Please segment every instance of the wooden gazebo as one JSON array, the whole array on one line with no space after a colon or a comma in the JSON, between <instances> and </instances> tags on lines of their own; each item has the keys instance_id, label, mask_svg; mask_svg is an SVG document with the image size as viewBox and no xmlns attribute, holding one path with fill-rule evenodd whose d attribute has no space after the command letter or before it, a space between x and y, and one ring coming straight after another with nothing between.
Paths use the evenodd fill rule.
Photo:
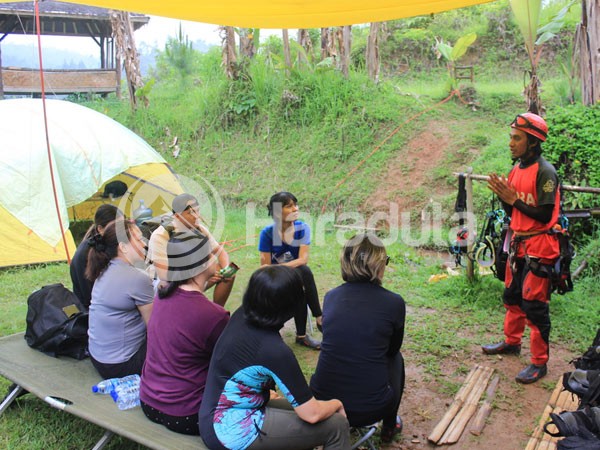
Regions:
<instances>
[{"instance_id":1,"label":"wooden gazebo","mask_svg":"<svg viewBox=\"0 0 600 450\"><path fill-rule=\"evenodd\" d=\"M72 37L88 37L94 40L99 48L99 68L88 70L44 70L44 75L46 91L51 94L94 93L105 94L119 91L120 82L121 64L116 55L110 15L110 11L106 9L49 0L39 1L40 21L40 31L42 35L48 35ZM0 3L0 99L5 94L27 94L36 95L41 93L40 75L38 69L15 67L2 67L1 54L1 44L8 34L36 35L34 3L30 2ZM149 16L132 13L129 18L134 31L149 22Z\"/></svg>"}]
</instances>

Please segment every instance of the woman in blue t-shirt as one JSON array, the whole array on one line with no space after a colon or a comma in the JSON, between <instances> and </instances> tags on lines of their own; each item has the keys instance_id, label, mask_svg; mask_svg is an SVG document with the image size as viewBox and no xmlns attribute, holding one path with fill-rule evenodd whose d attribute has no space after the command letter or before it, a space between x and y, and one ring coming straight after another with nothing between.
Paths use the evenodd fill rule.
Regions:
<instances>
[{"instance_id":1,"label":"woman in blue t-shirt","mask_svg":"<svg viewBox=\"0 0 600 450\"><path fill-rule=\"evenodd\" d=\"M299 212L297 198L289 192L278 192L271 197L268 206L268 212L275 222L264 228L260 234L259 246L261 266L278 264L295 268L302 278L305 292L306 303L299 306L294 317L296 329L296 343L320 351L320 342L313 339L306 334L307 312L307 304L316 320L318 330L322 330L322 313L313 274L308 266L310 237L310 229L308 225L298 219Z\"/></svg>"}]
</instances>

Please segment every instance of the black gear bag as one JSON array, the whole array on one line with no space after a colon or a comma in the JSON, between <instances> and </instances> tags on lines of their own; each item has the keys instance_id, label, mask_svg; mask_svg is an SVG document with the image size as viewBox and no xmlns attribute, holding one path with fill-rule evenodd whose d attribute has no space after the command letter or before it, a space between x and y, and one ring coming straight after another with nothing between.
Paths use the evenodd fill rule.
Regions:
<instances>
[{"instance_id":1,"label":"black gear bag","mask_svg":"<svg viewBox=\"0 0 600 450\"><path fill-rule=\"evenodd\" d=\"M51 356L67 356L77 359L83 359L89 356L88 349L88 313L85 307L74 293L59 283L46 286L28 296L28 308L26 320L25 340L29 346Z\"/></svg>"},{"instance_id":2,"label":"black gear bag","mask_svg":"<svg viewBox=\"0 0 600 450\"><path fill-rule=\"evenodd\" d=\"M591 346L587 349L583 355L570 361L577 369L588 370L600 370L600 328L599 328Z\"/></svg>"}]
</instances>

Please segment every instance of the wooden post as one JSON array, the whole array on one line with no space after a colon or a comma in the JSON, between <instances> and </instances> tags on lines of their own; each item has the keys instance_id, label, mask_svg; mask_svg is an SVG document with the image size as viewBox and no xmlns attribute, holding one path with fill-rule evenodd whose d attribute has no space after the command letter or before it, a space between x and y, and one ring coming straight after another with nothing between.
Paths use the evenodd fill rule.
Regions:
<instances>
[{"instance_id":1,"label":"wooden post","mask_svg":"<svg viewBox=\"0 0 600 450\"><path fill-rule=\"evenodd\" d=\"M482 433L484 426L485 428L487 418L488 418L492 410L492 403L495 393L497 387L499 382L499 377L497 374L491 382L486 392L486 397L483 403L477 413L473 421L472 426L470 430L471 434L478 436Z\"/></svg>"},{"instance_id":2,"label":"wooden post","mask_svg":"<svg viewBox=\"0 0 600 450\"><path fill-rule=\"evenodd\" d=\"M467 261L466 270L468 281L474 281L474 265L471 257L473 250L476 232L474 221L473 200L473 182L471 176L473 171L473 167L468 167L465 177L466 203L466 220L468 233L467 240Z\"/></svg>"},{"instance_id":3,"label":"wooden post","mask_svg":"<svg viewBox=\"0 0 600 450\"><path fill-rule=\"evenodd\" d=\"M101 69L106 69L107 67L106 53L105 44L106 40L105 40L104 36L101 36L99 45L100 49L100 61Z\"/></svg>"},{"instance_id":4,"label":"wooden post","mask_svg":"<svg viewBox=\"0 0 600 450\"><path fill-rule=\"evenodd\" d=\"M483 367L480 376L465 400L463 406L446 431L437 445L448 444L454 444L459 440L468 422L475 412L480 398L484 391L492 374L494 369L486 367Z\"/></svg>"}]
</instances>

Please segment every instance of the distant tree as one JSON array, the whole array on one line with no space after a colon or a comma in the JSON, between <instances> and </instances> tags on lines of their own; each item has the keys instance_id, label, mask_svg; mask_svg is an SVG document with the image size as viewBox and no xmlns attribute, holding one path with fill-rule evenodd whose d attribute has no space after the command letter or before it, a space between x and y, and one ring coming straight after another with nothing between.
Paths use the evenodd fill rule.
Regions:
<instances>
[{"instance_id":1,"label":"distant tree","mask_svg":"<svg viewBox=\"0 0 600 450\"><path fill-rule=\"evenodd\" d=\"M290 69L292 64L291 61L291 56L289 40L289 34L287 29L282 29L283 50L284 54L285 65L286 69L286 73L289 73L289 69Z\"/></svg>"},{"instance_id":2,"label":"distant tree","mask_svg":"<svg viewBox=\"0 0 600 450\"><path fill-rule=\"evenodd\" d=\"M239 53L241 57L245 57L251 59L255 56L256 50L255 37L257 37L258 31L260 29L248 28L238 28L237 32L239 36Z\"/></svg>"},{"instance_id":3,"label":"distant tree","mask_svg":"<svg viewBox=\"0 0 600 450\"><path fill-rule=\"evenodd\" d=\"M298 52L298 61L302 63L307 63L305 56L308 55L312 55L312 42L309 33L308 29L304 29L300 28L302 29L298 29L298 42L305 52Z\"/></svg>"},{"instance_id":4,"label":"distant tree","mask_svg":"<svg viewBox=\"0 0 600 450\"><path fill-rule=\"evenodd\" d=\"M331 57L335 57L337 53L335 47L335 43L334 32L332 28L321 28L321 60L325 60L327 58Z\"/></svg>"},{"instance_id":5,"label":"distant tree","mask_svg":"<svg viewBox=\"0 0 600 450\"><path fill-rule=\"evenodd\" d=\"M379 52L379 41L380 21L371 23L366 49L366 66L368 75L376 84L379 80L380 63Z\"/></svg>"},{"instance_id":6,"label":"distant tree","mask_svg":"<svg viewBox=\"0 0 600 450\"><path fill-rule=\"evenodd\" d=\"M584 105L593 105L600 102L600 0L582 0L582 19L577 29L577 40L580 50L580 61L582 84L582 98Z\"/></svg>"},{"instance_id":7,"label":"distant tree","mask_svg":"<svg viewBox=\"0 0 600 450\"><path fill-rule=\"evenodd\" d=\"M235 39L235 31L233 27L227 26L221 26L220 30L222 42L222 65L228 78L233 79L237 79L239 75L238 70L236 50Z\"/></svg>"},{"instance_id":8,"label":"distant tree","mask_svg":"<svg viewBox=\"0 0 600 450\"><path fill-rule=\"evenodd\" d=\"M128 12L111 10L110 15L113 35L116 45L116 50L117 58L122 61L125 69L130 97L130 102L133 109L137 108L137 101L136 90L143 88L144 84L141 74L139 61L134 38L133 29ZM146 107L148 105L148 99L145 95L140 97Z\"/></svg>"},{"instance_id":9,"label":"distant tree","mask_svg":"<svg viewBox=\"0 0 600 450\"><path fill-rule=\"evenodd\" d=\"M338 39L339 51L340 56L338 61L339 67L343 75L347 78L349 69L350 61L351 44L352 38L351 25L347 25L339 28L336 35Z\"/></svg>"},{"instance_id":10,"label":"distant tree","mask_svg":"<svg viewBox=\"0 0 600 450\"><path fill-rule=\"evenodd\" d=\"M178 33L176 37L168 37L165 46L165 61L168 66L176 70L181 78L184 78L194 72L194 57L195 53L192 44L189 40L188 36L184 35L181 23L180 22Z\"/></svg>"}]
</instances>

